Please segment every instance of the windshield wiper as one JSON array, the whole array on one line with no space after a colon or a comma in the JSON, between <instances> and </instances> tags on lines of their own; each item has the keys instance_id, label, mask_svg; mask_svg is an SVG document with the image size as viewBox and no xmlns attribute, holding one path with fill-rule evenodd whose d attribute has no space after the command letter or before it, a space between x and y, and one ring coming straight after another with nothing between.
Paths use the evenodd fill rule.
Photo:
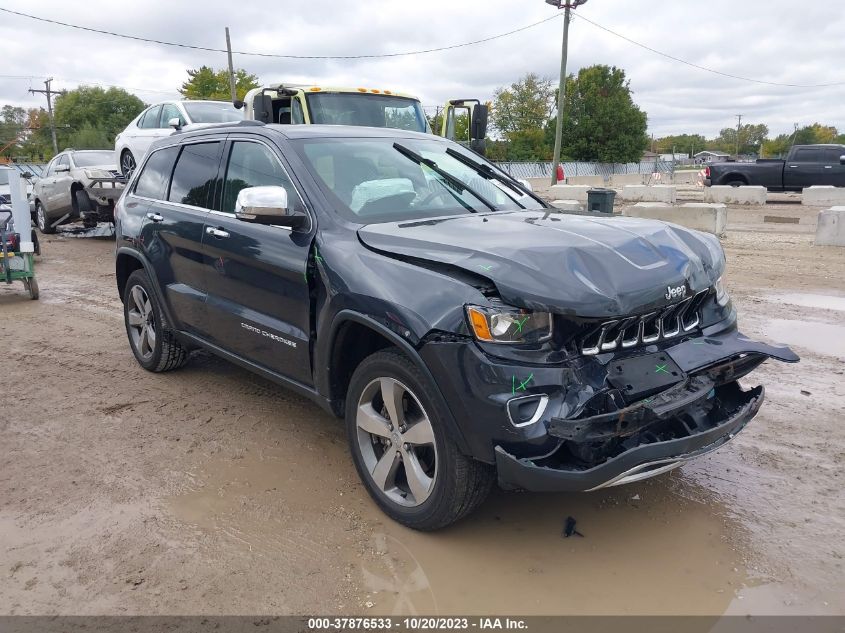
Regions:
<instances>
[{"instance_id":1,"label":"windshield wiper","mask_svg":"<svg viewBox=\"0 0 845 633\"><path fill-rule=\"evenodd\" d=\"M420 165L424 165L439 175L462 193L465 189L467 191L480 201L492 211L496 211L496 206L460 179L439 167L435 161L426 158L399 143L394 143L393 147L403 155Z\"/></svg>"},{"instance_id":2,"label":"windshield wiper","mask_svg":"<svg viewBox=\"0 0 845 633\"><path fill-rule=\"evenodd\" d=\"M485 164L476 162L469 157L452 148L447 148L445 153L463 164L473 169L481 175L490 179L496 179L512 190L527 195L541 202L533 193L529 191L513 178L504 176L498 173L492 168ZM519 200L512 198L515 203L525 210L526 207Z\"/></svg>"}]
</instances>

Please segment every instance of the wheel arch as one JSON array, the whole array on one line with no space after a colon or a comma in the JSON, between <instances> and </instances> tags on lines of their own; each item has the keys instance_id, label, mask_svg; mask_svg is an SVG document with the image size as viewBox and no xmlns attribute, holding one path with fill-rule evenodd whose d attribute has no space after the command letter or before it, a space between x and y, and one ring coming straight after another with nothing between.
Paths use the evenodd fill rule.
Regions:
<instances>
[{"instance_id":1,"label":"wheel arch","mask_svg":"<svg viewBox=\"0 0 845 633\"><path fill-rule=\"evenodd\" d=\"M720 178L720 184L724 184L735 181L739 181L744 183L746 185L750 184L749 183L748 177L744 174L736 172L730 172Z\"/></svg>"},{"instance_id":2,"label":"wheel arch","mask_svg":"<svg viewBox=\"0 0 845 633\"><path fill-rule=\"evenodd\" d=\"M167 303L164 298L152 265L142 254L135 250L124 246L117 249L115 265L116 282L120 300L123 301L126 284L130 275L137 270L145 270L150 280L160 306L169 324L176 323L173 319Z\"/></svg>"},{"instance_id":3,"label":"wheel arch","mask_svg":"<svg viewBox=\"0 0 845 633\"><path fill-rule=\"evenodd\" d=\"M318 387L324 388L333 411L339 418L344 415L346 395L352 375L362 360L380 350L393 347L400 351L431 381L441 410L446 412L446 424L449 435L464 454L470 454L469 446L442 394L439 385L416 349L399 335L369 316L350 310L342 310L336 314L331 324L328 339L323 345L318 345L316 367L322 370L321 375L315 376Z\"/></svg>"}]
</instances>

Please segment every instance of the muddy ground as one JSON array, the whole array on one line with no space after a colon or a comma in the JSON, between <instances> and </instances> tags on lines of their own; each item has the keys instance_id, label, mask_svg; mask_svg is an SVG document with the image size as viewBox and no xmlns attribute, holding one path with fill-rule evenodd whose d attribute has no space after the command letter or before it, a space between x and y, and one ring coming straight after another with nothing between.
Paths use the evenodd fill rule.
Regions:
<instances>
[{"instance_id":1,"label":"muddy ground","mask_svg":"<svg viewBox=\"0 0 845 633\"><path fill-rule=\"evenodd\" d=\"M0 614L510 613L514 614L601 613L709 614L734 613L844 613L845 502L843 468L845 461L845 249L812 247L815 210L793 205L770 205L765 209L732 210L726 245L729 261L728 284L740 309L742 330L751 335L791 343L803 358L798 366L768 362L747 381L765 382L769 398L757 419L733 442L716 453L654 480L591 494L495 493L482 509L459 524L435 534L418 534L386 520L366 495L350 461L341 424L308 401L202 352L180 371L157 376L140 369L129 351L114 283L112 241L54 236L46 240L38 267L41 301L29 301L20 285L0 287L0 348L4 395L0 427ZM801 218L798 225L762 223L764 213ZM573 516L584 538L560 536L566 517Z\"/></svg>"}]
</instances>

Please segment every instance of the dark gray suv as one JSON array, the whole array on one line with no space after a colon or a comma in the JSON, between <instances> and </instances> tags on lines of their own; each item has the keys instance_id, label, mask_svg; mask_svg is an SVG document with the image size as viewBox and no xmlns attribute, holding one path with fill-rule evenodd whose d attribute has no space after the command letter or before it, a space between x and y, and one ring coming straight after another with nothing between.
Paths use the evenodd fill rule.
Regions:
<instances>
[{"instance_id":1,"label":"dark gray suv","mask_svg":"<svg viewBox=\"0 0 845 633\"><path fill-rule=\"evenodd\" d=\"M793 363L799 358L787 348L751 341L736 330L736 313L721 280L726 262L717 238L657 221L561 215L492 164L459 145L430 135L379 128L328 126L281 126L246 123L180 133L154 144L117 205L117 280L131 349L141 366L153 372L182 366L192 348L206 349L307 396L346 421L352 457L369 494L389 516L415 529L436 529L461 518L482 502L496 480L508 489L588 491L663 473L730 440L756 415L763 401L763 387L743 389L737 381L770 357Z\"/></svg>"}]
</instances>

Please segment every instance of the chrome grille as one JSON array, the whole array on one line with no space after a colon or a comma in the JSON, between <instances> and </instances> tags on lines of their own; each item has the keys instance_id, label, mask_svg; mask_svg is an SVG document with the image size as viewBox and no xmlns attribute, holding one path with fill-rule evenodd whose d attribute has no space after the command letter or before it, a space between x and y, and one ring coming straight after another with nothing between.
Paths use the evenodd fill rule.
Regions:
<instances>
[{"instance_id":1,"label":"chrome grille","mask_svg":"<svg viewBox=\"0 0 845 633\"><path fill-rule=\"evenodd\" d=\"M585 355L596 355L600 353L629 349L673 338L694 330L700 325L700 308L710 289L700 292L689 298L660 310L641 315L605 321L581 340L581 352Z\"/></svg>"}]
</instances>

